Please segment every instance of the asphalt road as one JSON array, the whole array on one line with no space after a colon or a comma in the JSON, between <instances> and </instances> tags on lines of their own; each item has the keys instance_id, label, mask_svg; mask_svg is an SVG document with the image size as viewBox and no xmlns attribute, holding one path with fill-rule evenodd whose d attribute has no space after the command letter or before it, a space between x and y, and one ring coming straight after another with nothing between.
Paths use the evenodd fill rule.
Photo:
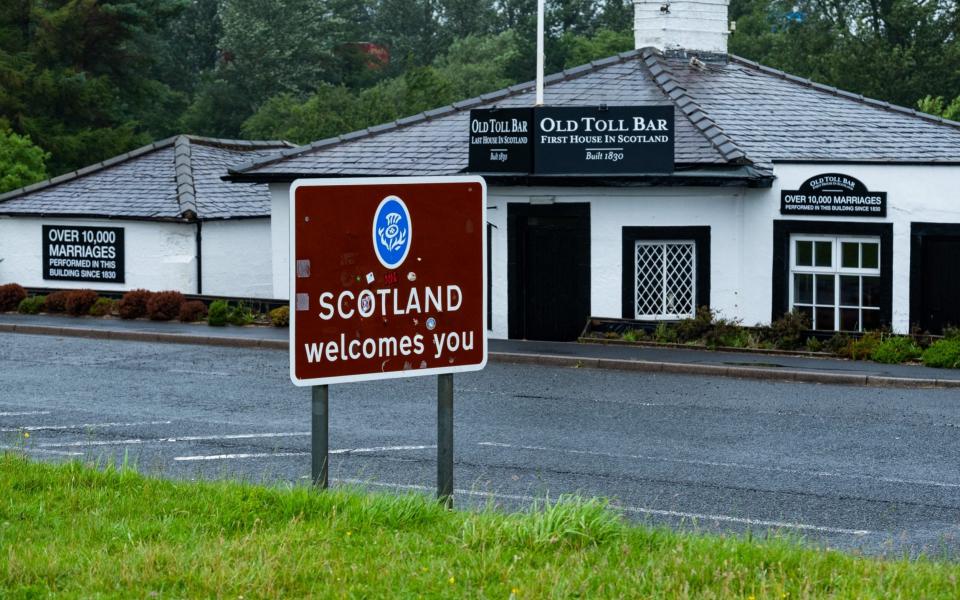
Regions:
<instances>
[{"instance_id":1,"label":"asphalt road","mask_svg":"<svg viewBox=\"0 0 960 600\"><path fill-rule=\"evenodd\" d=\"M742 533L776 531L814 543L874 554L960 556L960 394L955 390L858 388L674 375L492 364L484 372L456 375L455 473L458 505L494 503L510 508L528 505L533 499L569 493L609 497L629 518L691 529ZM310 472L310 391L288 383L286 352L0 334L0 447L20 448L40 460L88 459L128 461L149 474L186 479L222 478L305 483ZM434 377L331 387L331 472L335 485L360 484L376 489L433 492L436 473L436 382Z\"/></svg>"}]
</instances>

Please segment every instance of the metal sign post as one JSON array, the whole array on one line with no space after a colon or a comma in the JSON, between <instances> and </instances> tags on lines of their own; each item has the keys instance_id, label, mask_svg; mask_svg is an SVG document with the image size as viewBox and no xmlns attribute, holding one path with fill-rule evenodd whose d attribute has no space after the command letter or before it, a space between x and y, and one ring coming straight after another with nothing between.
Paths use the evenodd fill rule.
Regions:
<instances>
[{"instance_id":1,"label":"metal sign post","mask_svg":"<svg viewBox=\"0 0 960 600\"><path fill-rule=\"evenodd\" d=\"M438 375L438 445L437 496L445 506L453 506L453 373L482 370L487 362L486 183L477 176L448 177L297 180L291 187L290 254L290 374L293 384L312 387L311 481L319 489L327 488L329 479L329 384Z\"/></svg>"},{"instance_id":2,"label":"metal sign post","mask_svg":"<svg viewBox=\"0 0 960 600\"><path fill-rule=\"evenodd\" d=\"M437 498L448 508L452 508L453 502L453 374L448 374L438 375L437 446Z\"/></svg>"},{"instance_id":3,"label":"metal sign post","mask_svg":"<svg viewBox=\"0 0 960 600\"><path fill-rule=\"evenodd\" d=\"M321 489L328 489L329 457L329 391L327 385L312 386L312 417L311 440L311 468L313 485Z\"/></svg>"}]
</instances>

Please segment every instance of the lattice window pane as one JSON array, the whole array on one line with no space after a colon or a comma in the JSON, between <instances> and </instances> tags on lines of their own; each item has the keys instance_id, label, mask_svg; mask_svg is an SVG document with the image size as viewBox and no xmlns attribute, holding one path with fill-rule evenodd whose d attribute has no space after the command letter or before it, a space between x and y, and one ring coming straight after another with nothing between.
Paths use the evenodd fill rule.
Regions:
<instances>
[{"instance_id":1,"label":"lattice window pane","mask_svg":"<svg viewBox=\"0 0 960 600\"><path fill-rule=\"evenodd\" d=\"M636 267L636 319L676 319L693 317L696 309L696 292L695 283L696 277L695 242L691 241L647 242L637 241L635 259Z\"/></svg>"}]
</instances>

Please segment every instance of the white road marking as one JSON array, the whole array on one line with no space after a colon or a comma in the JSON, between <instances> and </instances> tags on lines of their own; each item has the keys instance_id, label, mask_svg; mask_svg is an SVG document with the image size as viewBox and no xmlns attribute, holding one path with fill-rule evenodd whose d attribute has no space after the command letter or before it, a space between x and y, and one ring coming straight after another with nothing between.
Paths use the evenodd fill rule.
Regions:
<instances>
[{"instance_id":1,"label":"white road marking","mask_svg":"<svg viewBox=\"0 0 960 600\"><path fill-rule=\"evenodd\" d=\"M650 515L711 521L727 522L778 529L794 529L804 531L812 531L822 533L829 533L864 536L874 533L868 530L859 530L806 524L736 517L723 515L705 514L625 506L615 507L624 511Z\"/></svg>"},{"instance_id":2,"label":"white road marking","mask_svg":"<svg viewBox=\"0 0 960 600\"><path fill-rule=\"evenodd\" d=\"M21 412L0 412L0 417L23 416L50 415L52 411L25 411Z\"/></svg>"},{"instance_id":3,"label":"white road marking","mask_svg":"<svg viewBox=\"0 0 960 600\"><path fill-rule=\"evenodd\" d=\"M619 505L610 505L610 509L640 514L705 521L716 521L778 529L793 529L803 531L861 536L872 535L874 531L823 526L800 523L767 520L720 515L685 512ZM542 501L546 499L525 495L505 494L462 489L454 489L454 494L504 499L527 502ZM374 486L432 492L434 488L420 485L384 483L354 479L335 479L337 482L361 486Z\"/></svg>"},{"instance_id":4,"label":"white road marking","mask_svg":"<svg viewBox=\"0 0 960 600\"><path fill-rule=\"evenodd\" d=\"M154 443L171 443L197 441L229 440L244 439L267 438L303 437L311 435L310 432L277 432L275 433L233 434L198 436L182 436L166 438L146 439L106 440L95 440L54 443L41 443L41 447L53 448L58 447L75 447L121 445L132 445Z\"/></svg>"},{"instance_id":5,"label":"white road marking","mask_svg":"<svg viewBox=\"0 0 960 600\"><path fill-rule=\"evenodd\" d=\"M230 454L208 455L184 456L174 457L174 461L200 461L219 460L242 459L274 457L308 456L311 452L276 452L274 453L246 453Z\"/></svg>"},{"instance_id":6,"label":"white road marking","mask_svg":"<svg viewBox=\"0 0 960 600\"><path fill-rule=\"evenodd\" d=\"M704 466L764 471L807 476L841 478L875 481L908 485L921 485L954 489L960 488L960 484L927 480L915 480L825 471L810 471L769 466L687 459L672 458L647 455L635 455L535 446L516 445L496 442L481 442L477 445L482 446L524 450L563 453L621 459L628 459L675 463Z\"/></svg>"},{"instance_id":7,"label":"white road marking","mask_svg":"<svg viewBox=\"0 0 960 600\"><path fill-rule=\"evenodd\" d=\"M174 369L166 371L169 373L183 374L200 375L226 376L230 376L233 374L226 372L209 371L193 370L188 370Z\"/></svg>"},{"instance_id":8,"label":"white road marking","mask_svg":"<svg viewBox=\"0 0 960 600\"><path fill-rule=\"evenodd\" d=\"M5 445L0 445L0 450L20 451L30 453L37 453L67 456L83 456L83 452L75 452L63 451L49 450L27 446L22 447Z\"/></svg>"},{"instance_id":9,"label":"white road marking","mask_svg":"<svg viewBox=\"0 0 960 600\"><path fill-rule=\"evenodd\" d=\"M146 422L129 422L125 423L121 422L109 423L93 423L66 425L34 425L22 426L11 428L0 428L0 432L36 431L53 430L85 429L115 427L124 427L143 426L171 424L173 421L150 421Z\"/></svg>"},{"instance_id":10,"label":"white road marking","mask_svg":"<svg viewBox=\"0 0 960 600\"><path fill-rule=\"evenodd\" d=\"M240 459L281 457L298 456L309 456L311 452L280 452L278 453L253 453L231 454L207 455L186 456L174 457L174 461L195 461ZM396 451L404 451L430 449L435 449L437 445L423 445L419 446L388 446L350 449L338 449L330 450L328 454L357 454Z\"/></svg>"}]
</instances>

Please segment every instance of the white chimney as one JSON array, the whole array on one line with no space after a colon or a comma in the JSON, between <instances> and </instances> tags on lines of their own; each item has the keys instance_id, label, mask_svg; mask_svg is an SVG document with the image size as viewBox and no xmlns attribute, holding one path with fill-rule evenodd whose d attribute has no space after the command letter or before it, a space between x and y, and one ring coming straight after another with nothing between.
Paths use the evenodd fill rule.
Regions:
<instances>
[{"instance_id":1,"label":"white chimney","mask_svg":"<svg viewBox=\"0 0 960 600\"><path fill-rule=\"evenodd\" d=\"M663 51L684 49L683 50L726 54L729 31L728 12L729 0L634 0L635 16L635 48L653 47Z\"/></svg>"}]
</instances>

